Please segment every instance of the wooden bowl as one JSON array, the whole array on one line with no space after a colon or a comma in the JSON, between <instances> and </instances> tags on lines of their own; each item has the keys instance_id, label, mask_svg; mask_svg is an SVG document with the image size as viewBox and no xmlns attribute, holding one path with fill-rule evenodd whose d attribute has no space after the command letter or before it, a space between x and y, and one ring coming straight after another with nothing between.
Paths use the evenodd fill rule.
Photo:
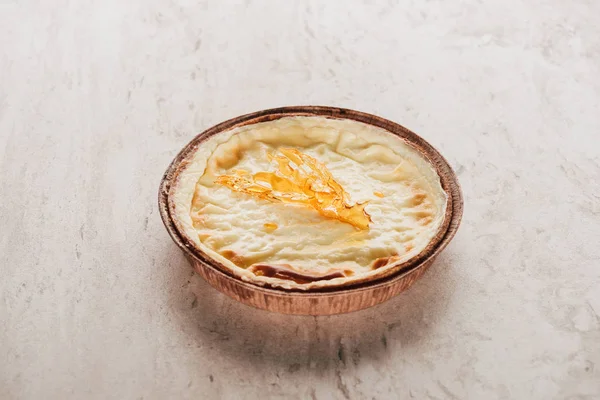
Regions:
<instances>
[{"instance_id":1,"label":"wooden bowl","mask_svg":"<svg viewBox=\"0 0 600 400\"><path fill-rule=\"evenodd\" d=\"M455 234L461 221L463 210L463 202L461 190L456 176L443 156L421 137L400 125L380 117L352 110L320 106L291 106L261 111L234 118L217 125L197 135L173 160L161 180L159 194L159 210L164 224L172 239L182 250L198 273L217 290L245 304L271 311L290 314L325 315L351 312L373 306L389 299L410 287L420 277L433 262L435 258L448 244ZM330 118L354 120L382 128L406 140L432 163L440 177L441 183L449 198L446 218L447 222L436 241L417 256L411 259L393 274L382 278L347 287L302 291L263 287L243 281L219 267L216 262L201 251L180 232L173 220L169 198L170 188L187 161L201 143L209 137L223 131L246 125L269 121L290 116L317 116Z\"/></svg>"}]
</instances>

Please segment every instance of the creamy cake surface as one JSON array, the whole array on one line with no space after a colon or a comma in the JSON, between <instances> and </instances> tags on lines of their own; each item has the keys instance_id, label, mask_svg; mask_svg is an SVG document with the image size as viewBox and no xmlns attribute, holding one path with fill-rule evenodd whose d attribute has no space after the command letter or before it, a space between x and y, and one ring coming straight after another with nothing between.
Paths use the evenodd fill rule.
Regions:
<instances>
[{"instance_id":1,"label":"creamy cake surface","mask_svg":"<svg viewBox=\"0 0 600 400\"><path fill-rule=\"evenodd\" d=\"M219 133L204 140L188 160L171 189L169 196L173 216L178 229L197 247L242 279L257 284L289 289L306 289L345 285L373 279L387 274L425 249L438 232L444 221L447 204L447 196L441 185L439 177L430 162L402 139L380 128L352 120L298 116L250 125ZM247 193L241 193L216 182L223 176L261 177L264 172L274 173L277 169L276 157L291 149L324 165L349 196L346 202L349 207L363 204L369 219L367 228L326 216L306 204L270 201ZM291 167L301 169L291 161ZM259 182L269 187L269 183Z\"/></svg>"}]
</instances>

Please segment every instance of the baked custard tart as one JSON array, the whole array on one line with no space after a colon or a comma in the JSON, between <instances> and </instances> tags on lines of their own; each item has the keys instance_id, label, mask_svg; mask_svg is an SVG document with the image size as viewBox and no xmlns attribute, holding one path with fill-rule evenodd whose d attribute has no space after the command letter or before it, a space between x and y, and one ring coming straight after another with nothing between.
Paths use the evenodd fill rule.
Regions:
<instances>
[{"instance_id":1,"label":"baked custard tart","mask_svg":"<svg viewBox=\"0 0 600 400\"><path fill-rule=\"evenodd\" d=\"M381 128L353 120L310 116L292 116L243 126L219 132L203 140L187 158L169 192L170 213L179 232L196 248L226 272L253 284L282 289L304 290L334 288L372 281L398 272L412 260L421 256L442 237L447 227L449 198L432 163L407 141Z\"/></svg>"}]
</instances>

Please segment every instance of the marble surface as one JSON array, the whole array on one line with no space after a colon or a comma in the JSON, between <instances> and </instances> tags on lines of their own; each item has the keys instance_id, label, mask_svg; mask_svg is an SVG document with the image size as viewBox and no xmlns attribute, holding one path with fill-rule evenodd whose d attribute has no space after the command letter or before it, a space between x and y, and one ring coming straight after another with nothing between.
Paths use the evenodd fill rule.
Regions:
<instances>
[{"instance_id":1,"label":"marble surface","mask_svg":"<svg viewBox=\"0 0 600 400\"><path fill-rule=\"evenodd\" d=\"M394 1L252 1L86 0L78 1L0 0L0 350L0 399L254 399L600 399L600 27L600 1L562 0ZM458 173L465 194L465 214L459 234L424 278L409 291L380 306L352 314L329 317L290 317L248 308L219 294L194 274L163 228L157 210L157 189L161 175L178 150L198 132L225 119L264 108L299 104L336 105L374 113L399 122L422 135L443 153Z\"/></svg>"}]
</instances>

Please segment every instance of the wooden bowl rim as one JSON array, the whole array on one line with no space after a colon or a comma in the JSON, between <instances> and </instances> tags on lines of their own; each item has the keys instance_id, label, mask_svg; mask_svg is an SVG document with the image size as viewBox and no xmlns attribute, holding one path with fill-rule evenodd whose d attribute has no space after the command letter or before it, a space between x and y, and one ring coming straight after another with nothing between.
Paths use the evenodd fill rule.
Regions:
<instances>
[{"instance_id":1,"label":"wooden bowl rim","mask_svg":"<svg viewBox=\"0 0 600 400\"><path fill-rule=\"evenodd\" d=\"M409 275L440 253L448 244L456 233L462 217L464 204L461 189L456 176L446 159L432 146L417 134L399 124L375 115L348 109L326 106L290 106L264 110L239 116L220 123L196 135L177 155L169 165L161 180L158 196L159 210L163 222L171 238L184 252L188 257L192 257L215 272L222 278L248 289L278 296L304 297L327 296L338 293L345 294L389 286ZM243 126L294 116L316 116L328 118L353 120L381 128L400 137L417 150L435 167L444 189L449 197L443 225L436 236L425 249L415 256L408 260L392 273L369 280L348 285L305 290L267 287L244 281L228 270L203 252L180 231L172 217L169 196L171 186L187 163L187 157L195 152L199 145L208 138L221 132Z\"/></svg>"}]
</instances>

